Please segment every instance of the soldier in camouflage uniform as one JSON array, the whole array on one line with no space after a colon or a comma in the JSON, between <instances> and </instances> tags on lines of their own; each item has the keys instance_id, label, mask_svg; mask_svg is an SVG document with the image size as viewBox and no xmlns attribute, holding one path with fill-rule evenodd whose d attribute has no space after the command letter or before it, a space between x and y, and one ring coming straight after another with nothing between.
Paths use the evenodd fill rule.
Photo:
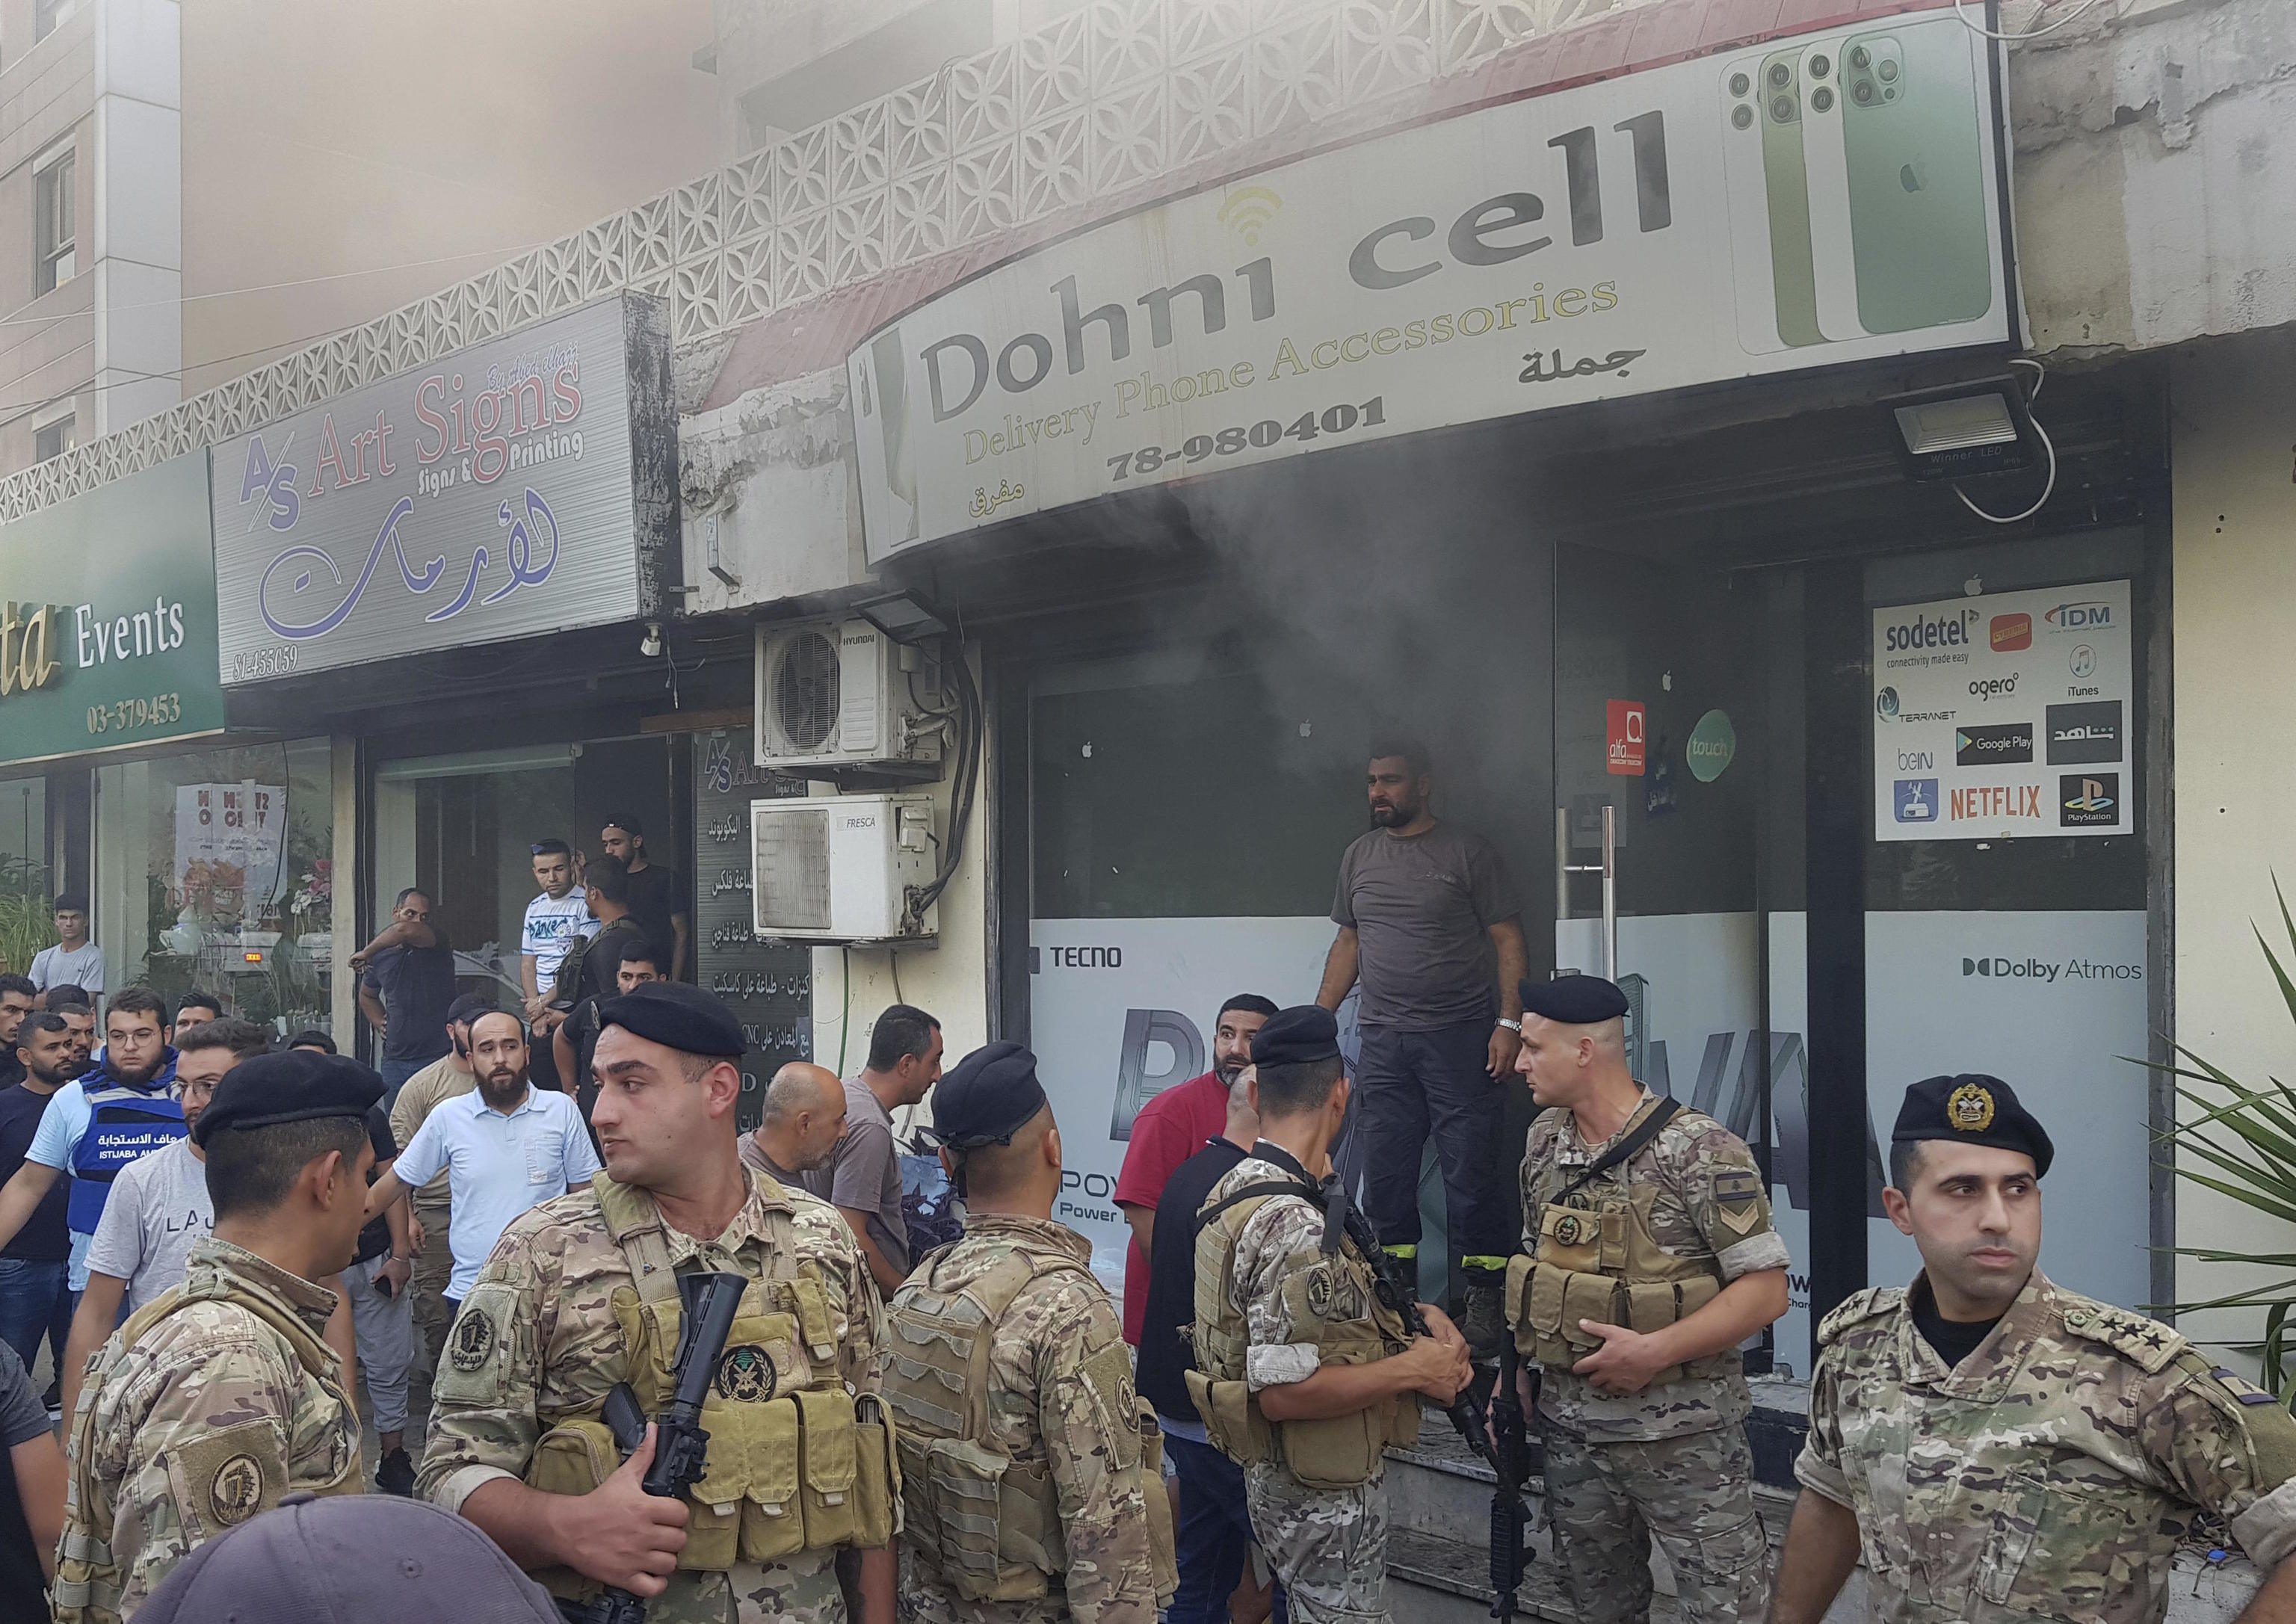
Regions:
<instances>
[{"instance_id":1,"label":"soldier in camouflage uniform","mask_svg":"<svg viewBox=\"0 0 2296 1624\"><path fill-rule=\"evenodd\" d=\"M1382 1300L1374 1249L1349 1227L1327 1152L1346 1114L1349 1093L1331 1013L1312 1005L1278 1013L1254 1035L1252 1093L1262 1135L1253 1152L1215 1185L1205 1203L1197 1243L1196 1369L1186 1377L1213 1445L1242 1465L1252 1531L1275 1571L1296 1624L1366 1624L1389 1618L1384 1595L1387 1521L1383 1448L1416 1439L1421 1393L1448 1405L1472 1375L1465 1338L1437 1308L1419 1305L1434 1334L1412 1338L1399 1315Z\"/></svg>"},{"instance_id":2,"label":"soldier in camouflage uniform","mask_svg":"<svg viewBox=\"0 0 2296 1624\"><path fill-rule=\"evenodd\" d=\"M1773 1229L1762 1180L1747 1144L1708 1117L1650 1093L1630 1076L1623 1041L1624 994L1600 977L1568 977L1523 986L1526 1026L1518 1066L1546 1112L1532 1127L1522 1167L1523 1251L1510 1263L1506 1309L1520 1349L1541 1371L1535 1403L1557 1551L1580 1620L1595 1624L1648 1619L1651 1603L1650 1546L1654 1538L1673 1572L1681 1614L1693 1624L1760 1619L1768 1597L1767 1544L1752 1501L1752 1463L1742 1424L1751 1407L1737 1347L1786 1310L1788 1251Z\"/></svg>"},{"instance_id":3,"label":"soldier in camouflage uniform","mask_svg":"<svg viewBox=\"0 0 2296 1624\"><path fill-rule=\"evenodd\" d=\"M889 1315L887 1395L898 1415L911 1580L904 1591L904 1617L925 1624L1152 1624L1175 1587L1168 1504L1160 1480L1160 1433L1134 1391L1128 1352L1107 1292L1089 1272L1089 1243L1050 1216L1062 1187L1061 1139L1028 1049L1000 1042L970 1054L939 1083L933 1097L934 1133L968 1214L964 1237L926 1256L892 1300Z\"/></svg>"},{"instance_id":4,"label":"soldier in camouflage uniform","mask_svg":"<svg viewBox=\"0 0 2296 1624\"><path fill-rule=\"evenodd\" d=\"M273 1506L290 1490L357 1494L362 1483L359 1431L345 1371L322 1335L338 1298L317 1282L334 1278L355 1254L373 1153L365 1115L383 1094L379 1078L347 1058L301 1053L253 1057L225 1078L192 1135L203 1150L215 1232L193 1247L185 1282L132 1315L91 1361L70 1425L67 1516L58 1554L54 1616L64 1624L113 1624L135 1612L193 1548Z\"/></svg>"},{"instance_id":5,"label":"soldier in camouflage uniform","mask_svg":"<svg viewBox=\"0 0 2296 1624\"><path fill-rule=\"evenodd\" d=\"M458 1312L435 1383L436 1407L417 1492L475 1523L557 1595L584 1601L612 1584L646 1599L649 1624L835 1624L848 1616L835 1558L857 1550L857 1589L865 1624L890 1624L894 1603L892 1446L879 1396L882 1307L849 1231L832 1208L742 1167L734 1119L744 1035L723 1003L692 985L662 982L606 1002L593 1068L600 1087L591 1118L607 1168L590 1186L533 1208L509 1226ZM677 1275L698 1269L750 1278L701 1419L709 1437L706 1475L684 1499L649 1497L641 1489L652 1437L620 1464L601 1411L613 1385L627 1381L643 1411L656 1414L667 1392L678 1324Z\"/></svg>"},{"instance_id":6,"label":"soldier in camouflage uniform","mask_svg":"<svg viewBox=\"0 0 2296 1624\"><path fill-rule=\"evenodd\" d=\"M1925 1267L1912 1286L1857 1292L1822 1321L1807 1444L1796 1467L1802 1485L1778 1576L1777 1620L1817 1624L1863 1552L1871 1615L1884 1624L2002 1624L2041 1616L2081 1624L2156 1624L2167 1613L2172 1558L2200 1507L2216 1513L2268 1579L2243 1618L2256 1621L2296 1617L2296 1564L2281 1564L2296 1539L2296 1423L2279 1405L2155 1320L2059 1288L2035 1267L2041 1232L2039 1184L2054 1156L2048 1136L1997 1078L1970 1074L1929 1079L1910 1089L1893 1135L1889 1216L1918 1243Z\"/></svg>"}]
</instances>

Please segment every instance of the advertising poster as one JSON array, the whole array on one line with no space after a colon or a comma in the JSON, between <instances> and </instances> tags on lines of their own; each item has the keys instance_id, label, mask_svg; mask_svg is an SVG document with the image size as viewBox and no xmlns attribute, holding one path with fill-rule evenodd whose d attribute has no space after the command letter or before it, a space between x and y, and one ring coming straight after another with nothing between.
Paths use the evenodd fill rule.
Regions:
<instances>
[{"instance_id":1,"label":"advertising poster","mask_svg":"<svg viewBox=\"0 0 2296 1624\"><path fill-rule=\"evenodd\" d=\"M2129 584L2121 580L1875 609L1874 612L1875 833L1878 841L1988 840L2021 836L2102 836L2133 833L2137 791L2130 747L2134 705Z\"/></svg>"},{"instance_id":2,"label":"advertising poster","mask_svg":"<svg viewBox=\"0 0 2296 1624\"><path fill-rule=\"evenodd\" d=\"M650 385L629 364L624 300L609 299L504 340L354 390L213 448L215 556L222 682L229 686L410 652L461 646L632 618L640 611L642 517L636 506L633 414Z\"/></svg>"},{"instance_id":3,"label":"advertising poster","mask_svg":"<svg viewBox=\"0 0 2296 1624\"><path fill-rule=\"evenodd\" d=\"M190 915L208 920L234 920L258 913L279 897L285 832L286 791L283 786L247 780L235 783L188 784L176 787L174 888Z\"/></svg>"},{"instance_id":4,"label":"advertising poster","mask_svg":"<svg viewBox=\"0 0 2296 1624\"><path fill-rule=\"evenodd\" d=\"M1255 991L1283 1006L1313 999L1336 930L1325 917L1037 920L1031 923L1031 1045L1061 1131L1064 1155L1063 1191L1053 1215L1091 1240L1095 1274L1120 1295L1130 1230L1112 1198L1135 1116L1160 1089L1209 1071L1217 1011L1229 996Z\"/></svg>"},{"instance_id":5,"label":"advertising poster","mask_svg":"<svg viewBox=\"0 0 2296 1624\"><path fill-rule=\"evenodd\" d=\"M1999 120L1984 41L1951 14L1931 12L1808 33L1508 102L1283 164L1083 230L963 283L869 337L849 358L868 560L1013 517L1219 471L1449 425L1850 361L2007 340L2011 332L1995 146Z\"/></svg>"},{"instance_id":6,"label":"advertising poster","mask_svg":"<svg viewBox=\"0 0 2296 1624\"><path fill-rule=\"evenodd\" d=\"M2127 1306L2141 1304L2149 1293L2147 1173L2147 999L2144 913L2128 912L1918 912L1868 915L1866 930L1868 1084L1874 1117L1886 1139L1909 1084L1929 1076L1977 1071L2005 1078L2051 1134L2057 1155L2046 1184L2042 1268L2082 1292ZM1874 1284L1906 1284L1921 1267L1914 1244L1885 1219L1872 1222L1868 1271Z\"/></svg>"}]
</instances>

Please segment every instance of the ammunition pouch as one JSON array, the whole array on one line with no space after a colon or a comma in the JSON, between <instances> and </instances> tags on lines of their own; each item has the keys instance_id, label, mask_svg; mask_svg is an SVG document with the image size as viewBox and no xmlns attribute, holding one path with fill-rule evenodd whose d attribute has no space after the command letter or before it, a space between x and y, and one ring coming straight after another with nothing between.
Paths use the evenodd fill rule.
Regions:
<instances>
[{"instance_id":1,"label":"ammunition pouch","mask_svg":"<svg viewBox=\"0 0 2296 1624\"><path fill-rule=\"evenodd\" d=\"M1642 1210L1628 1202L1609 1201L1599 1210L1551 1205L1542 1210L1537 1253L1511 1258L1505 1280L1505 1315L1520 1353L1541 1365L1567 1368L1601 1346L1601 1338L1580 1328L1582 1320L1652 1333L1693 1314L1718 1295L1724 1285L1710 1262L1680 1259L1650 1243ZM1676 1365L1656 1374L1650 1385L1663 1385L1695 1373Z\"/></svg>"}]
</instances>

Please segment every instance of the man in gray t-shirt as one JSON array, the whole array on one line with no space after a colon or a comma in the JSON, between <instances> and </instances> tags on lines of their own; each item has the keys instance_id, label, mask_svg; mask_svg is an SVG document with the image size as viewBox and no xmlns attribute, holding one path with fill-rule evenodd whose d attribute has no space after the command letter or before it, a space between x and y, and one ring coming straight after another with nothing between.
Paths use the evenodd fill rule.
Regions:
<instances>
[{"instance_id":1,"label":"man in gray t-shirt","mask_svg":"<svg viewBox=\"0 0 2296 1624\"><path fill-rule=\"evenodd\" d=\"M1332 917L1341 928L1328 956L1317 1002L1334 1011L1358 982L1361 1053L1353 1082L1365 1211L1385 1247L1389 1268L1414 1297L1420 1226L1417 1189L1423 1149L1431 1131L1445 1184L1447 1236L1466 1280L1461 1327L1479 1357L1495 1355L1502 1331L1505 1267L1516 1239L1505 1201L1505 1087L1521 1040L1520 983L1529 968L1516 894L1497 851L1479 834L1436 819L1430 808L1432 774L1425 750L1412 742L1374 742L1367 781L1373 829L1349 846L1341 860Z\"/></svg>"},{"instance_id":2,"label":"man in gray t-shirt","mask_svg":"<svg viewBox=\"0 0 2296 1624\"><path fill-rule=\"evenodd\" d=\"M905 1279L911 1265L898 1154L891 1127L891 1111L918 1103L940 1075L943 1041L938 1021L922 1010L897 1003L882 1013L873 1029L868 1059L859 1077L846 1081L847 1126L828 1166L804 1176L805 1188L836 1205L852 1228L881 1292L889 1296Z\"/></svg>"}]
</instances>

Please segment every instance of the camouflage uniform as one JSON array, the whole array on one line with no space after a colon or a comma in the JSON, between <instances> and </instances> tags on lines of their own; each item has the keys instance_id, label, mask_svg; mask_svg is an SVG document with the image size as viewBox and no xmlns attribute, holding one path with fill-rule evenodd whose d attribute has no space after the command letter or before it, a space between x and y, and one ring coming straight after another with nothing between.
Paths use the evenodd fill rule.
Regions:
<instances>
[{"instance_id":1,"label":"camouflage uniform","mask_svg":"<svg viewBox=\"0 0 2296 1624\"><path fill-rule=\"evenodd\" d=\"M1735 1349L1665 1372L1636 1394L1607 1395L1565 1364L1543 1361L1538 1420L1557 1550L1580 1619L1590 1624L1647 1619L1651 1603L1650 1545L1654 1537L1675 1576L1679 1610L1692 1624L1764 1617L1769 1593L1767 1539L1753 1506L1751 1459L1742 1425L1751 1406ZM1703 1113L1683 1109L1636 1155L1579 1188L1568 1205L1590 1210L1646 1195L1648 1240L1658 1252L1719 1283L1787 1266L1790 1255L1773 1226L1758 1167L1745 1144ZM1543 1213L1606 1149L1635 1128L1658 1099L1645 1090L1641 1106L1611 1141L1587 1145L1570 1111L1548 1111L1532 1127L1521 1172L1526 1253L1540 1248ZM1572 1323L1562 1333L1582 1357L1598 1344Z\"/></svg>"},{"instance_id":2,"label":"camouflage uniform","mask_svg":"<svg viewBox=\"0 0 2296 1624\"><path fill-rule=\"evenodd\" d=\"M566 1194L525 1212L507 1227L461 1308L438 1379L431 1429L418 1476L417 1493L457 1513L472 1491L497 1478L521 1479L529 1469L540 1437L562 1421L596 1414L611 1387L627 1374L628 1341L612 1300L619 1287L627 1300L635 1295L629 1265L611 1234L599 1195L593 1187ZM776 1222L790 1226L800 1269L824 1287L833 1323L838 1374L856 1395L878 1392L882 1334L880 1301L850 1231L832 1206L745 1171L750 1197L721 1234L705 1243L661 1226L673 1267L768 1277L768 1238ZM738 1562L727 1571L680 1570L647 1607L648 1624L834 1624L847 1615L831 1552L805 1551L776 1562ZM802 1363L802 1348L783 1357Z\"/></svg>"},{"instance_id":3,"label":"camouflage uniform","mask_svg":"<svg viewBox=\"0 0 2296 1624\"><path fill-rule=\"evenodd\" d=\"M1044 1624L1072 1618L1083 1624L1153 1624L1159 1610L1146 1494L1165 1499L1161 1483L1144 1483L1140 1414L1119 1321L1105 1289L1089 1271L1090 1245L1082 1236L1056 1221L1002 1214L975 1214L964 1238L927 1256L893 1300L889 1333L889 1396L904 1425L905 1490L914 1509L905 1530L912 1566L902 1593L901 1617L924 1624ZM927 1433L955 1434L934 1422L953 1413L933 1401L959 1396L935 1391L912 1343L936 1338L919 1312L966 1291L1018 1256L1035 1269L988 1330L985 1434L974 1441L1009 1462L1004 1481L1049 1480L1057 1497L1062 1573L1046 1576L1046 1594L1029 1599L974 1601L959 1596L944 1572L935 1534L948 1506L931 1492L932 1474L910 1464Z\"/></svg>"},{"instance_id":4,"label":"camouflage uniform","mask_svg":"<svg viewBox=\"0 0 2296 1624\"><path fill-rule=\"evenodd\" d=\"M286 1492L359 1493L361 1485L359 1431L337 1360L321 1337L337 1300L332 1291L291 1275L230 1243L209 1237L193 1244L185 1283L136 1313L91 1361L71 1425L66 1519L60 1551L55 1618L69 1624L109 1624L133 1612L193 1548L276 1504Z\"/></svg>"},{"instance_id":5,"label":"camouflage uniform","mask_svg":"<svg viewBox=\"0 0 2296 1624\"><path fill-rule=\"evenodd\" d=\"M2005 1316L1977 1349L1949 1371L1914 1325L1906 1289L1873 1288L1851 1297L1821 1323L1808 1436L1796 1471L1805 1487L1857 1513L1874 1617L1889 1624L2050 1619L2121 1624L2165 1617L2173 1553L2202 1506L2222 1516L2259 1568L2273 1568L2296 1542L2296 1422L2276 1403L2157 1321L2060 1290L2037 1270Z\"/></svg>"},{"instance_id":6,"label":"camouflage uniform","mask_svg":"<svg viewBox=\"0 0 2296 1624\"><path fill-rule=\"evenodd\" d=\"M1370 1481L1345 1489L1308 1489L1277 1459L1244 1465L1247 1503L1254 1535L1284 1588L1291 1616L1299 1624L1363 1624L1389 1619L1384 1593L1388 1512L1383 1471L1375 1467ZM1323 1363L1319 1345L1297 1326L1284 1291L1286 1265L1302 1252L1319 1252L1325 1228L1325 1213L1303 1197L1278 1193L1263 1202L1239 1230L1227 1288L1230 1303L1242 1313L1250 1336L1244 1378L1251 1392L1307 1381ZM1248 1156L1218 1182L1206 1200L1208 1209L1248 1185L1297 1181L1292 1171L1257 1156Z\"/></svg>"}]
</instances>

